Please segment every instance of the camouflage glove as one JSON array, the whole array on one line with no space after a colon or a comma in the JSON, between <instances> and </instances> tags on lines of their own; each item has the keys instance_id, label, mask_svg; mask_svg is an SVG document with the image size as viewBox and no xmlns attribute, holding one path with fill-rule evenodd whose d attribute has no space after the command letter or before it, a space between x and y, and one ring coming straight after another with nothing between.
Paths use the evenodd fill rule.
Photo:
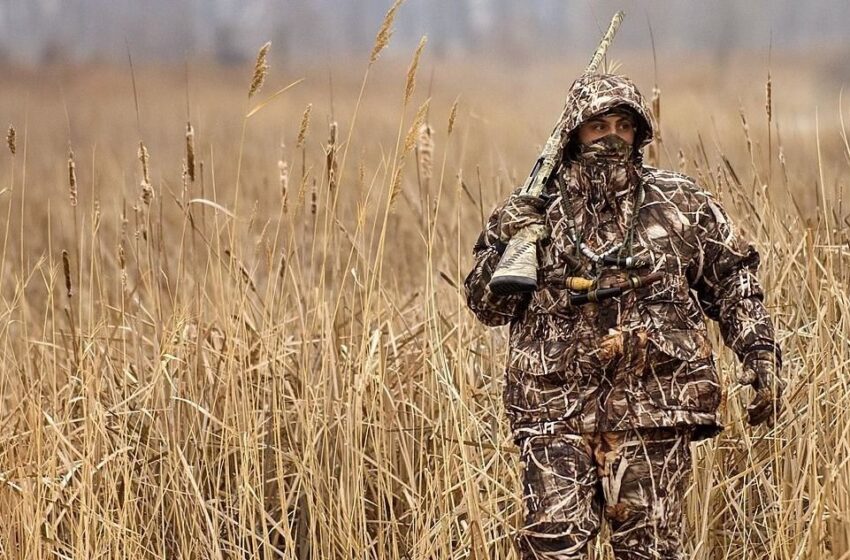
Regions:
<instances>
[{"instance_id":1,"label":"camouflage glove","mask_svg":"<svg viewBox=\"0 0 850 560\"><path fill-rule=\"evenodd\" d=\"M543 226L545 222L545 214L546 200L540 197L516 194L511 196L499 214L499 238L504 243L508 243L518 232L531 225L538 225Z\"/></svg>"},{"instance_id":2,"label":"camouflage glove","mask_svg":"<svg viewBox=\"0 0 850 560\"><path fill-rule=\"evenodd\" d=\"M748 423L754 427L768 420L768 426L772 427L781 412L782 404L781 396L787 383L778 376L777 363L772 353L760 354L756 356L745 360L742 374L738 381L742 384L749 384L755 389L756 395L752 401L747 407Z\"/></svg>"}]
</instances>

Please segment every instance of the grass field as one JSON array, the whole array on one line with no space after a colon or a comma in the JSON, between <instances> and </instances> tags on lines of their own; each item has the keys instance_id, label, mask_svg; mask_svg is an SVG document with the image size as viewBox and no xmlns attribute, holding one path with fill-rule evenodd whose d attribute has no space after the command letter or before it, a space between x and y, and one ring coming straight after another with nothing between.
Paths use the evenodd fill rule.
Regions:
<instances>
[{"instance_id":1,"label":"grass field","mask_svg":"<svg viewBox=\"0 0 850 560\"><path fill-rule=\"evenodd\" d=\"M417 68L396 48L369 64L369 53L353 53L351 60L282 69L273 60L261 91L248 98L253 68L221 68L199 62L184 67L135 67L135 90L129 67L88 66L5 70L0 81L0 116L16 129L0 157L0 287L0 556L12 558L514 558L510 541L521 519L517 456L511 445L500 403L506 332L477 324L458 289L471 264L471 249L484 217L526 175L584 58L517 65L485 58L460 62L432 59L426 45ZM696 465L688 499L689 552L694 559L850 559L850 209L847 205L850 151L840 114L850 120L831 59L775 54L769 68L764 53L744 53L719 68L712 61L659 54L661 165L688 172L721 199L762 253L762 276L785 355L786 413L774 429L744 427L749 390L730 383L737 364L713 331L722 376L729 386L723 435L695 446ZM624 55L621 66L650 98L655 81L651 53ZM305 78L246 118L272 94Z\"/></svg>"}]
</instances>

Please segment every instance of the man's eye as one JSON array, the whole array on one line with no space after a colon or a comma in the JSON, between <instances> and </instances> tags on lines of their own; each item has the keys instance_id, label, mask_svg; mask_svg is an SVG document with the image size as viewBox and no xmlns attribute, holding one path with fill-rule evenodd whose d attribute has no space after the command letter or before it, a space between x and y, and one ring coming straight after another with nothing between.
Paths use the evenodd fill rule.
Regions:
<instances>
[{"instance_id":1,"label":"man's eye","mask_svg":"<svg viewBox=\"0 0 850 560\"><path fill-rule=\"evenodd\" d=\"M633 124L629 122L621 122L620 125L620 129L625 130L630 130L633 128Z\"/></svg>"}]
</instances>

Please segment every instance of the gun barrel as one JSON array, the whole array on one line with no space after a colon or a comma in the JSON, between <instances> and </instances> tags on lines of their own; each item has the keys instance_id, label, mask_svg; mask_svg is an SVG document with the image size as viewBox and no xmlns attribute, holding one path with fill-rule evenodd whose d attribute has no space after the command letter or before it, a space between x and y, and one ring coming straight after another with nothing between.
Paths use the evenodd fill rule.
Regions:
<instances>
[{"instance_id":1,"label":"gun barrel","mask_svg":"<svg viewBox=\"0 0 850 560\"><path fill-rule=\"evenodd\" d=\"M585 70L585 74L592 74L597 73L598 67L605 55L609 46L612 43L618 29L624 18L624 11L618 11L613 17L608 29L600 42L589 63Z\"/></svg>"}]
</instances>

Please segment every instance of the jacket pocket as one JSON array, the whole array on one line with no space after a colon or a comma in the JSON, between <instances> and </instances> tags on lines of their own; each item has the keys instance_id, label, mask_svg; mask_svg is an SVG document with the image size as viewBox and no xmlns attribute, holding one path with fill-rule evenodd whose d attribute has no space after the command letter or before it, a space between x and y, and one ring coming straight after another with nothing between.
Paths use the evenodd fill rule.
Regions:
<instances>
[{"instance_id":1,"label":"jacket pocket","mask_svg":"<svg viewBox=\"0 0 850 560\"><path fill-rule=\"evenodd\" d=\"M637 301L646 327L648 340L659 350L668 356L687 361L693 361L709 357L712 352L702 312L689 293L688 285L683 276L672 275L663 282L650 286L650 291Z\"/></svg>"},{"instance_id":2,"label":"jacket pocket","mask_svg":"<svg viewBox=\"0 0 850 560\"><path fill-rule=\"evenodd\" d=\"M685 410L697 412L715 412L720 403L722 392L718 379L715 362L712 355L686 360L680 358L665 351L649 348L643 379L644 389L650 401L659 408L671 410Z\"/></svg>"},{"instance_id":3,"label":"jacket pocket","mask_svg":"<svg viewBox=\"0 0 850 560\"><path fill-rule=\"evenodd\" d=\"M506 381L503 398L506 414L513 425L525 425L548 421L565 420L575 417L583 411L586 398L587 381L580 374L561 371L551 375L542 375L537 371L529 371L511 367L506 367Z\"/></svg>"}]
</instances>

